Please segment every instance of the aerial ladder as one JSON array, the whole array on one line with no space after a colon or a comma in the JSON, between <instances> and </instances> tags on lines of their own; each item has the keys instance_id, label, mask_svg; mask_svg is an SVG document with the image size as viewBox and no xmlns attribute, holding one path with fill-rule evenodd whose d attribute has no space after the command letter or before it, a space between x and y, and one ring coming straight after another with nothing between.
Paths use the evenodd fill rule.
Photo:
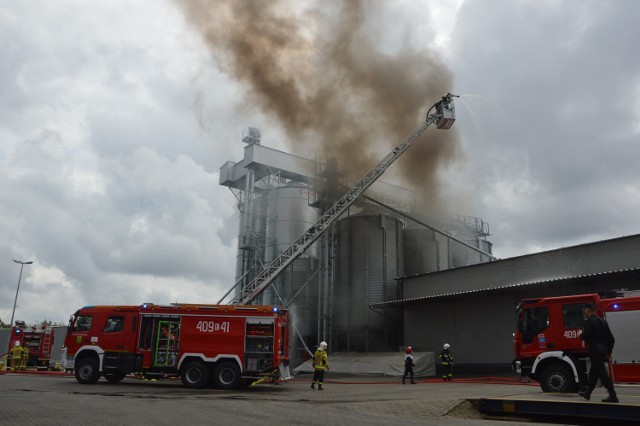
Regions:
<instances>
[{"instance_id":1,"label":"aerial ladder","mask_svg":"<svg viewBox=\"0 0 640 426\"><path fill-rule=\"evenodd\" d=\"M401 156L430 125L435 123L438 129L450 129L455 120L455 107L452 99L459 96L448 93L428 110L425 121L418 126L365 176L352 188L339 199L301 236L268 265L248 284L238 294L232 303L244 305L249 304L265 289L270 285L273 280L321 236L326 229L345 212L347 208L373 184L388 168L391 164ZM435 108L435 113L431 113Z\"/></svg>"}]
</instances>

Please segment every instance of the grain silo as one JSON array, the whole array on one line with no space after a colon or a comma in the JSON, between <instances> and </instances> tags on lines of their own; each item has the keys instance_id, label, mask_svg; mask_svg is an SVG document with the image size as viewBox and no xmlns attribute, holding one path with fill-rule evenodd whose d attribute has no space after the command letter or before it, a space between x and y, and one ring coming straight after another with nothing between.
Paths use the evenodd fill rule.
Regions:
<instances>
[{"instance_id":1,"label":"grain silo","mask_svg":"<svg viewBox=\"0 0 640 426\"><path fill-rule=\"evenodd\" d=\"M280 273L253 303L284 305L291 310L294 340L291 344L292 365L302 359L306 347L310 349L321 340L327 340L332 351L369 352L394 351L403 343L400 309L396 308L377 310L371 308L371 304L400 299L398 277L448 269L455 263L473 263L489 260L477 254L457 253L453 246L455 239L437 230L456 231L456 223L467 230L466 218L444 221L425 215L423 219L434 227L427 226L405 215L414 208L414 195L410 190L377 180L369 189L366 196L356 202L343 217L323 231L322 237ZM237 295L246 290L252 279L310 228L323 212L331 207L333 200L349 188L335 164L329 161L325 164L262 146L255 128L242 138L247 143L243 159L237 162L228 161L220 168L220 184L229 187L237 199L240 216L236 285ZM463 239L490 249L490 245L477 230L470 237L457 231Z\"/></svg>"},{"instance_id":2,"label":"grain silo","mask_svg":"<svg viewBox=\"0 0 640 426\"><path fill-rule=\"evenodd\" d=\"M314 245L287 267L262 294L262 304L287 306L291 310L296 337L292 338L290 356L294 365L303 359L304 349L300 337L306 341L317 341L316 323L318 314L318 270L319 266L317 245ZM266 216L266 230L264 258L266 264L276 258L294 242L317 220L318 214L316 210L309 206L309 189L302 183L290 181L280 186L271 188L266 196L267 201Z\"/></svg>"},{"instance_id":3,"label":"grain silo","mask_svg":"<svg viewBox=\"0 0 640 426\"><path fill-rule=\"evenodd\" d=\"M369 308L369 304L398 298L398 282L394 279L402 274L402 222L396 218L383 214L364 214L345 218L338 222L336 236L337 257L336 286L334 294L333 329L335 350L353 352L374 352L395 350L401 342L399 338L401 332L399 311L386 311L384 315Z\"/></svg>"},{"instance_id":4,"label":"grain silo","mask_svg":"<svg viewBox=\"0 0 640 426\"><path fill-rule=\"evenodd\" d=\"M429 223L434 226L427 227L408 219L404 234L405 275L410 276L449 269L489 261L490 257L483 253L491 253L491 243L485 239L489 234L488 224L480 219L472 217L431 213L423 213L415 216L421 223Z\"/></svg>"}]
</instances>

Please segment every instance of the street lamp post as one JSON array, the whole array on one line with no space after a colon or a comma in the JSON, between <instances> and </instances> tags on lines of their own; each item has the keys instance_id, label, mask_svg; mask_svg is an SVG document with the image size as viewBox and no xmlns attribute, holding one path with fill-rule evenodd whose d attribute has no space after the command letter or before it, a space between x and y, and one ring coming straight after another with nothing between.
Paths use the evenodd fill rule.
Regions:
<instances>
[{"instance_id":1,"label":"street lamp post","mask_svg":"<svg viewBox=\"0 0 640 426\"><path fill-rule=\"evenodd\" d=\"M17 304L17 300L20 286L23 269L24 265L29 265L35 262L31 261L26 262L13 259L14 263L20 264L20 271L18 283L13 307L12 314L9 326L11 330L13 326L15 312ZM9 342L7 348L7 354L11 345L11 332L10 330L10 335ZM7 357L5 354L5 366L6 364Z\"/></svg>"},{"instance_id":2,"label":"street lamp post","mask_svg":"<svg viewBox=\"0 0 640 426\"><path fill-rule=\"evenodd\" d=\"M14 259L13 261L21 265L20 267L20 271L18 284L14 301L13 309L10 323L10 327L13 327L13 324L14 318L17 302L18 295L20 286L23 267L26 264L32 264L35 262L31 261L26 262L17 260Z\"/></svg>"}]
</instances>

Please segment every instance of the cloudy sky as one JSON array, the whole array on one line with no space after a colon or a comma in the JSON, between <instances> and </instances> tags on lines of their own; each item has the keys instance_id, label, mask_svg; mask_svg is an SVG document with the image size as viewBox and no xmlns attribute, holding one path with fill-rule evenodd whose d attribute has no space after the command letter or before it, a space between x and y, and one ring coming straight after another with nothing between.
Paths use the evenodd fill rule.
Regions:
<instances>
[{"instance_id":1,"label":"cloudy sky","mask_svg":"<svg viewBox=\"0 0 640 426\"><path fill-rule=\"evenodd\" d=\"M261 127L266 146L288 151L291 132L282 118L269 112L269 100L256 96L215 47L227 28L216 22L216 37L209 37L184 4L171 0L91 1L0 1L0 295L0 320L10 320L20 267L12 259L36 262L24 267L15 319L65 321L76 308L88 304L199 302L215 303L234 281L237 220L235 196L218 184L218 169L225 161L242 159L241 130L250 125ZM440 64L426 80L451 82L452 87L436 87L439 93L458 93L455 137L459 153L438 170L439 192L452 212L480 217L490 224L495 255L503 258L582 243L640 233L640 58L638 54L640 3L632 0L515 1L511 0L404 1L372 2L366 26L375 29L376 43L363 45L387 58L427 55ZM388 72L389 86L403 78ZM372 135L362 135L368 144L377 144ZM323 26L317 25L315 37L322 39ZM425 111L436 99L425 99ZM211 0L208 7L218 8L220 2ZM317 5L297 2L300 9ZM445 69L447 76L431 75Z\"/></svg>"}]
</instances>

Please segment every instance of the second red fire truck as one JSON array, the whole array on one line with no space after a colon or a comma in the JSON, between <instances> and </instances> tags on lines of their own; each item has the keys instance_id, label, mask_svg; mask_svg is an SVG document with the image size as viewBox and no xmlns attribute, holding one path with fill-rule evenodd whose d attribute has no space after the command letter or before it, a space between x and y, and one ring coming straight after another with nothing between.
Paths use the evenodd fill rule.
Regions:
<instances>
[{"instance_id":1,"label":"second red fire truck","mask_svg":"<svg viewBox=\"0 0 640 426\"><path fill-rule=\"evenodd\" d=\"M16 341L20 342L20 346L29 349L28 361L26 365L28 367L34 366L39 369L48 369L54 340L54 331L53 327L45 323L39 326L27 326L24 321L16 321L15 326L11 328L11 332L9 348L12 349ZM11 357L9 354L9 362Z\"/></svg>"},{"instance_id":2,"label":"second red fire truck","mask_svg":"<svg viewBox=\"0 0 640 426\"><path fill-rule=\"evenodd\" d=\"M585 320L584 309L587 304L595 304L597 308L597 315L606 319L616 340L609 364L610 375L615 383L640 383L640 297L622 297L604 298L597 294L585 294L570 296L541 298L523 300L517 307L517 330L514 334L514 348L515 354L514 369L523 376L539 381L543 392L575 392L586 383L586 375L589 365L589 358L580 338Z\"/></svg>"},{"instance_id":3,"label":"second red fire truck","mask_svg":"<svg viewBox=\"0 0 640 426\"><path fill-rule=\"evenodd\" d=\"M179 376L186 387L201 388L213 383L217 388L232 389L266 377L288 376L289 313L272 306L249 306L174 304L164 306L147 303L138 306L90 306L79 309L71 318L62 353L62 364L65 369L73 369L78 382L85 384L96 383L102 375L110 382L118 382L130 373L138 373L150 377Z\"/></svg>"}]
</instances>

